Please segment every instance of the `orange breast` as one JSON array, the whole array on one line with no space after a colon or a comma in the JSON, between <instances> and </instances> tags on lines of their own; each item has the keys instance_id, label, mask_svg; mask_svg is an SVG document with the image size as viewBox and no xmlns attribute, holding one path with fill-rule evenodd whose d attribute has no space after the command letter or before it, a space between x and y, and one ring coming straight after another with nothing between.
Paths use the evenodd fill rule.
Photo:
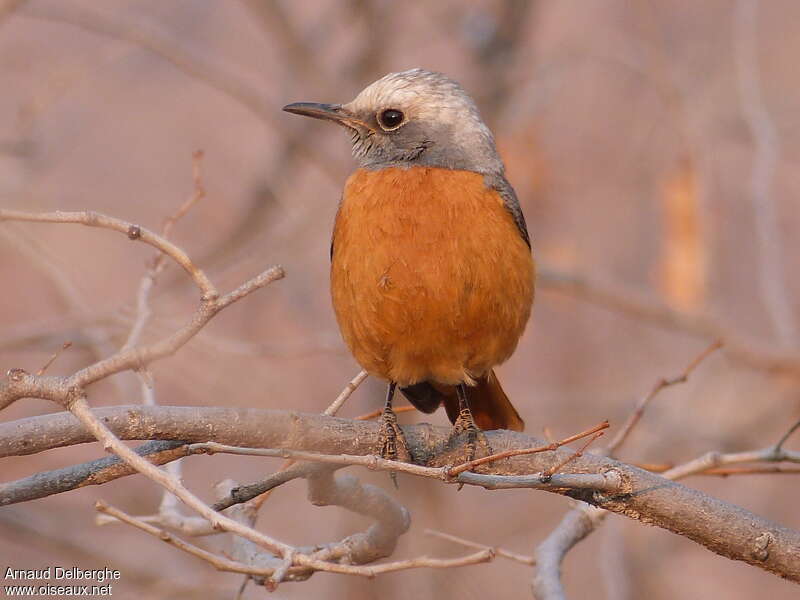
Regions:
<instances>
[{"instance_id":1,"label":"orange breast","mask_svg":"<svg viewBox=\"0 0 800 600\"><path fill-rule=\"evenodd\" d=\"M389 168L377 171L357 170L347 182L334 227L331 284L333 304L343 337L356 359L369 373L407 385L425 380L449 384L468 383L511 356L528 319L533 298L535 262L498 193L486 187L482 175L471 172L419 167L409 169Z\"/></svg>"}]
</instances>

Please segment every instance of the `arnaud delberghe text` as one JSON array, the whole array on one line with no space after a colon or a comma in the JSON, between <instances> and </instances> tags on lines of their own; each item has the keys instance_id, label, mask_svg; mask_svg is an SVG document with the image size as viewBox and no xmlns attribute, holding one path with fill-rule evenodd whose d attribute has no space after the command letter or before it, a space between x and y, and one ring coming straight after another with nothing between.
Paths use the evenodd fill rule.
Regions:
<instances>
[{"instance_id":1,"label":"arnaud delberghe text","mask_svg":"<svg viewBox=\"0 0 800 600\"><path fill-rule=\"evenodd\" d=\"M111 580L118 580L122 577L120 571L106 567L102 569L84 569L73 567L50 566L40 569L14 569L11 567L7 567L4 578L7 580L90 580L100 583Z\"/></svg>"}]
</instances>

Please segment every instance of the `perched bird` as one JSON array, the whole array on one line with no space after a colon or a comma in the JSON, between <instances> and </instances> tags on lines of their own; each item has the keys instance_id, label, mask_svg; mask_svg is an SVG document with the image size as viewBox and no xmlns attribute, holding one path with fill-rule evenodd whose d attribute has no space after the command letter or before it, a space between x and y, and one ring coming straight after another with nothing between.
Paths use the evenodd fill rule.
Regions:
<instances>
[{"instance_id":1,"label":"perched bird","mask_svg":"<svg viewBox=\"0 0 800 600\"><path fill-rule=\"evenodd\" d=\"M515 193L507 179L491 133L479 115L476 105L459 84L439 73L416 69L387 75L367 87L349 104L294 103L283 107L288 112L338 123L348 131L359 167L347 180L334 224L331 248L331 290L334 309L343 338L359 364L370 374L389 381L381 431L381 455L396 459L399 440L405 450L405 442L391 407L396 385L421 412L432 413L443 403L454 428L451 438L467 431L467 460L474 458L479 429L522 429L525 425L498 382L492 368L510 358L529 319L534 293L535 266L525 220Z\"/></svg>"}]
</instances>

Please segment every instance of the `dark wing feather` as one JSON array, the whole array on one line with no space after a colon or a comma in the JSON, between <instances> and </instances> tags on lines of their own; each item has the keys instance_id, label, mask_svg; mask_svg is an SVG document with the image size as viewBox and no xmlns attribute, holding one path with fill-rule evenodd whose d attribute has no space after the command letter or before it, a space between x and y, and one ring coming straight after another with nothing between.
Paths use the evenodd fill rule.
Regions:
<instances>
[{"instance_id":1,"label":"dark wing feather","mask_svg":"<svg viewBox=\"0 0 800 600\"><path fill-rule=\"evenodd\" d=\"M524 215L514 189L502 174L496 174L491 176L487 176L487 185L496 190L503 199L505 207L511 215L518 229L521 236L528 246L531 247L531 243Z\"/></svg>"}]
</instances>

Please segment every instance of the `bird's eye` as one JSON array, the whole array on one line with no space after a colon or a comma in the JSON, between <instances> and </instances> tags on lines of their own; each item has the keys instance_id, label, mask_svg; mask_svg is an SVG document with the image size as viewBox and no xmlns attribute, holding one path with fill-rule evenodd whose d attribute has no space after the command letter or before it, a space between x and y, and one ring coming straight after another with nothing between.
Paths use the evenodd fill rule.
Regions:
<instances>
[{"instance_id":1,"label":"bird's eye","mask_svg":"<svg viewBox=\"0 0 800 600\"><path fill-rule=\"evenodd\" d=\"M393 130L399 127L403 123L404 115L401 111L394 109L386 109L378 114L378 124L385 130Z\"/></svg>"}]
</instances>

